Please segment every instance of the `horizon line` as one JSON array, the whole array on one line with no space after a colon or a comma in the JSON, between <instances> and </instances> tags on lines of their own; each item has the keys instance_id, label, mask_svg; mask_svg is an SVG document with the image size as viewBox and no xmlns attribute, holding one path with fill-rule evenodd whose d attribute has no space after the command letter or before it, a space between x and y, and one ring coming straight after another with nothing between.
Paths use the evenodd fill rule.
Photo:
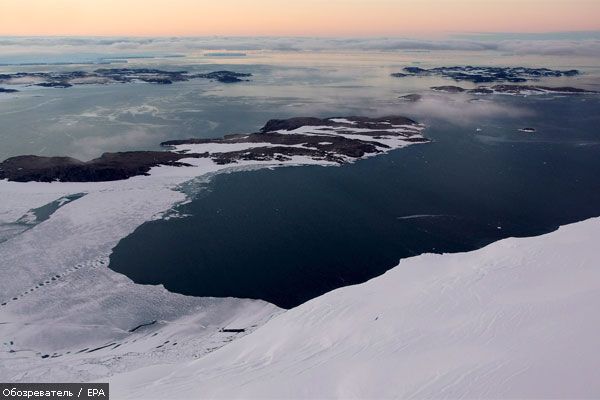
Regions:
<instances>
[{"instance_id":1,"label":"horizon line","mask_svg":"<svg viewBox=\"0 0 600 400\"><path fill-rule=\"evenodd\" d=\"M186 34L182 35L178 34L159 34L155 35L147 34L68 34L0 34L1 38L41 38L45 37L60 38L69 38L73 37L84 38L209 38L213 37L218 38L313 38L317 39L342 38L348 39L371 38L403 38L407 39L418 38L422 36L459 35L522 35L527 36L561 34L600 34L600 28L596 30L556 30L529 32L523 31L435 31L416 33L394 34L359 34L355 35L335 34L330 35L324 34L315 35L309 34L287 34L275 35L255 34Z\"/></svg>"}]
</instances>

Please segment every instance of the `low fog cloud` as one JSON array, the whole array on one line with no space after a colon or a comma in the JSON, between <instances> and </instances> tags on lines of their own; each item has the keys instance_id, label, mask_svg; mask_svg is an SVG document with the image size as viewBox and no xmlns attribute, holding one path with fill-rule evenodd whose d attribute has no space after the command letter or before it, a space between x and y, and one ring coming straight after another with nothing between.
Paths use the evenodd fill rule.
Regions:
<instances>
[{"instance_id":1,"label":"low fog cloud","mask_svg":"<svg viewBox=\"0 0 600 400\"><path fill-rule=\"evenodd\" d=\"M323 51L332 50L397 51L408 50L441 51L496 51L504 53L519 54L600 56L600 41L596 38L573 40L539 40L531 39L525 40L511 39L507 40L469 39L424 40L405 38L321 38L299 37L173 37L143 38L49 37L0 37L0 54L37 51L50 52L125 53L137 52L156 53L213 50L232 50L241 51L262 50L285 51Z\"/></svg>"},{"instance_id":2,"label":"low fog cloud","mask_svg":"<svg viewBox=\"0 0 600 400\"><path fill-rule=\"evenodd\" d=\"M533 111L508 104L484 99L474 100L471 96L462 94L433 94L431 95L424 95L420 101L408 104L403 107L407 114L415 117L420 120L432 119L441 119L457 125L471 125L479 119L501 116L505 118L520 118L533 115Z\"/></svg>"},{"instance_id":3,"label":"low fog cloud","mask_svg":"<svg viewBox=\"0 0 600 400\"><path fill-rule=\"evenodd\" d=\"M76 139L71 145L72 149L69 153L82 160L88 160L98 157L105 152L118 151L122 151L126 149L133 149L137 150L152 147L164 139L162 135L157 135L142 129L133 129L115 135L107 136L92 136Z\"/></svg>"}]
</instances>

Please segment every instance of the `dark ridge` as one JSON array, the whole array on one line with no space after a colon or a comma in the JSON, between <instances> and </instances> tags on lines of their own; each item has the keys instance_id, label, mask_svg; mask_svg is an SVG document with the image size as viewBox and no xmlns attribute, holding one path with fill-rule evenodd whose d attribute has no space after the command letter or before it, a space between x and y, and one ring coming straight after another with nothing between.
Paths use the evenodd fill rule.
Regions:
<instances>
[{"instance_id":1,"label":"dark ridge","mask_svg":"<svg viewBox=\"0 0 600 400\"><path fill-rule=\"evenodd\" d=\"M0 86L0 93L12 93L19 92L19 91L15 89L11 89L1 88Z\"/></svg>"},{"instance_id":2,"label":"dark ridge","mask_svg":"<svg viewBox=\"0 0 600 400\"><path fill-rule=\"evenodd\" d=\"M158 321L154 320L148 323L141 324L133 328L128 331L130 333L132 333L143 327L150 326L156 324L156 322Z\"/></svg>"},{"instance_id":3,"label":"dark ridge","mask_svg":"<svg viewBox=\"0 0 600 400\"><path fill-rule=\"evenodd\" d=\"M87 353L91 353L108 347L112 346L116 344L115 342L108 344L103 346L92 349L88 351L87 352Z\"/></svg>"},{"instance_id":4,"label":"dark ridge","mask_svg":"<svg viewBox=\"0 0 600 400\"><path fill-rule=\"evenodd\" d=\"M461 93L465 91L466 89L456 86L434 86L436 87L431 87L432 90L441 91L449 93Z\"/></svg>"},{"instance_id":5,"label":"dark ridge","mask_svg":"<svg viewBox=\"0 0 600 400\"><path fill-rule=\"evenodd\" d=\"M87 162L68 157L46 157L31 155L12 157L0 163L0 179L7 179L11 181L22 182L34 181L47 182L57 181L66 182L88 182L111 181L125 179L138 175L146 175L151 168L160 165L185 166L189 164L179 162L180 158L201 157L195 154L180 154L171 152L149 151L133 151L131 152L105 153L100 157Z\"/></svg>"},{"instance_id":6,"label":"dark ridge","mask_svg":"<svg viewBox=\"0 0 600 400\"><path fill-rule=\"evenodd\" d=\"M392 74L392 76L399 77L406 76L410 76L407 74L417 75L429 72L425 69L418 67L405 67L403 70L408 74L397 73L396 74Z\"/></svg>"},{"instance_id":7,"label":"dark ridge","mask_svg":"<svg viewBox=\"0 0 600 400\"><path fill-rule=\"evenodd\" d=\"M260 131L261 133L272 132L280 130L293 130L305 126L342 126L358 128L379 129L384 129L389 128L389 124L396 125L413 125L417 123L413 120L405 117L397 116L388 116L379 118L375 118L351 116L352 117L342 117L355 123L351 124L340 122L334 122L330 119L325 119L310 117L299 117L282 120L277 119L269 120L265 126Z\"/></svg>"}]
</instances>

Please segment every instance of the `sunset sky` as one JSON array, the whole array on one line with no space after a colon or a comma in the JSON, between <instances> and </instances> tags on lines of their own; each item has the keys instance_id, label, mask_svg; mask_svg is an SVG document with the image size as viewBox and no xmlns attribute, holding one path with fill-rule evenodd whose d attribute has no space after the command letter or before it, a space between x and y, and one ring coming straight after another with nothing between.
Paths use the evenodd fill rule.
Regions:
<instances>
[{"instance_id":1,"label":"sunset sky","mask_svg":"<svg viewBox=\"0 0 600 400\"><path fill-rule=\"evenodd\" d=\"M120 35L143 36L176 35L300 35L323 36L350 35L354 36L418 34L431 34L447 32L543 32L600 30L600 0L217 0L0 0L0 35Z\"/></svg>"}]
</instances>

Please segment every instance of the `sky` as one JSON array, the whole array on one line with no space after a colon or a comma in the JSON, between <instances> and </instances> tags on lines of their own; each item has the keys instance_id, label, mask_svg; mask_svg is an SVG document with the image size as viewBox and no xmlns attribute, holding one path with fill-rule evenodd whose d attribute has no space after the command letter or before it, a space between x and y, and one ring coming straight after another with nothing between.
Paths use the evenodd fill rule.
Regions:
<instances>
[{"instance_id":1,"label":"sky","mask_svg":"<svg viewBox=\"0 0 600 400\"><path fill-rule=\"evenodd\" d=\"M282 35L303 36L391 36L412 34L433 35L451 32L548 32L600 30L600 0L216 0L0 0L0 36L55 35L92 36L193 36L207 35L278 36Z\"/></svg>"}]
</instances>

